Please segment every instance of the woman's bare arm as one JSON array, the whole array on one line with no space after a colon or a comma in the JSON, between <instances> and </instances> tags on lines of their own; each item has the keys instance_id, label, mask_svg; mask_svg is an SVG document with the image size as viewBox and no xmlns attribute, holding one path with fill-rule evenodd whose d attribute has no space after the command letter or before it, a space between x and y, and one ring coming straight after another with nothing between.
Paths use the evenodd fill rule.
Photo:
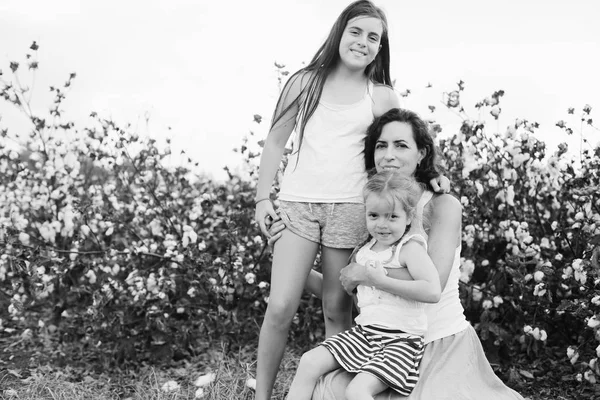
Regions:
<instances>
[{"instance_id":1,"label":"woman's bare arm","mask_svg":"<svg viewBox=\"0 0 600 400\"><path fill-rule=\"evenodd\" d=\"M439 276L442 292L447 282L454 260L456 249L460 244L461 238L461 229L462 207L459 201L451 195L447 194L443 194L434 197L429 204L430 210L429 217L430 227L428 237L428 253L437 269Z\"/></svg>"}]
</instances>

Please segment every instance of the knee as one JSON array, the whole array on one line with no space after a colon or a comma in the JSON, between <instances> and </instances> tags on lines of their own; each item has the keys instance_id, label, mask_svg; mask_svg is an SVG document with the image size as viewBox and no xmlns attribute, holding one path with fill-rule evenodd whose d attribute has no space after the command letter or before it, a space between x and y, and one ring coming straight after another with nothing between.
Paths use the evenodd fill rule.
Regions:
<instances>
[{"instance_id":1,"label":"knee","mask_svg":"<svg viewBox=\"0 0 600 400\"><path fill-rule=\"evenodd\" d=\"M318 378L316 372L319 368L319 364L317 359L311 351L308 351L301 356L300 360L298 365L297 374L302 376L306 378L307 377L313 377Z\"/></svg>"},{"instance_id":2,"label":"knee","mask_svg":"<svg viewBox=\"0 0 600 400\"><path fill-rule=\"evenodd\" d=\"M322 304L323 310L325 317L331 320L337 320L341 321L351 317L351 312L352 298L345 294L340 294L333 296L329 295L329 296L324 295Z\"/></svg>"},{"instance_id":3,"label":"knee","mask_svg":"<svg viewBox=\"0 0 600 400\"><path fill-rule=\"evenodd\" d=\"M274 326L284 328L289 327L296 311L296 309L293 305L286 301L269 301L265 315L264 323L267 323Z\"/></svg>"}]
</instances>

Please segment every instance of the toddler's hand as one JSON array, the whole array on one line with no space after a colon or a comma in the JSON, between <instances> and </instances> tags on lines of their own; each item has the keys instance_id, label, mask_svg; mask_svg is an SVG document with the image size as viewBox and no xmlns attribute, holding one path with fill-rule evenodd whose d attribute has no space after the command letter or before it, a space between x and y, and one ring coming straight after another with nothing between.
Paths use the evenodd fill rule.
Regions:
<instances>
[{"instance_id":1,"label":"toddler's hand","mask_svg":"<svg viewBox=\"0 0 600 400\"><path fill-rule=\"evenodd\" d=\"M369 261L367 264L367 273L369 280L375 283L380 281L384 279L388 274L382 263L379 261Z\"/></svg>"}]
</instances>

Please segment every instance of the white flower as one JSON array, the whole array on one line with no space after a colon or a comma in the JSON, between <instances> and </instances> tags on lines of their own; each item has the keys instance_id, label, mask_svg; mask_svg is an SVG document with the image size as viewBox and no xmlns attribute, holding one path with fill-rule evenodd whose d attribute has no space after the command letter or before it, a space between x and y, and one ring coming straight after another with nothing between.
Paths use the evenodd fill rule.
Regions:
<instances>
[{"instance_id":1,"label":"white flower","mask_svg":"<svg viewBox=\"0 0 600 400\"><path fill-rule=\"evenodd\" d=\"M261 281L258 285L259 288L262 289L266 288L268 285L268 283L264 281Z\"/></svg>"},{"instance_id":2,"label":"white flower","mask_svg":"<svg viewBox=\"0 0 600 400\"><path fill-rule=\"evenodd\" d=\"M538 283L534 288L534 292L532 293L536 296L542 297L543 296L546 294L546 291L544 283Z\"/></svg>"},{"instance_id":3,"label":"white flower","mask_svg":"<svg viewBox=\"0 0 600 400\"><path fill-rule=\"evenodd\" d=\"M589 319L587 323L588 327L592 328L593 329L599 326L600 326L600 320L594 315Z\"/></svg>"},{"instance_id":4,"label":"white flower","mask_svg":"<svg viewBox=\"0 0 600 400\"><path fill-rule=\"evenodd\" d=\"M194 398L197 399L203 398L205 394L204 391L205 390L201 387L195 391L195 393Z\"/></svg>"},{"instance_id":5,"label":"white flower","mask_svg":"<svg viewBox=\"0 0 600 400\"><path fill-rule=\"evenodd\" d=\"M570 345L567 349L567 356L572 364L576 364L575 363L579 357L579 353L577 351L575 347L571 346Z\"/></svg>"},{"instance_id":6,"label":"white flower","mask_svg":"<svg viewBox=\"0 0 600 400\"><path fill-rule=\"evenodd\" d=\"M593 297L591 300L592 303L597 306L600 305L600 295L596 295L598 296Z\"/></svg>"},{"instance_id":7,"label":"white flower","mask_svg":"<svg viewBox=\"0 0 600 400\"><path fill-rule=\"evenodd\" d=\"M255 283L256 275L254 273L250 272L245 275L245 279L248 284L253 284Z\"/></svg>"},{"instance_id":8,"label":"white flower","mask_svg":"<svg viewBox=\"0 0 600 400\"><path fill-rule=\"evenodd\" d=\"M198 250L200 251L204 251L206 249L206 245L204 241L203 241L198 244Z\"/></svg>"},{"instance_id":9,"label":"white flower","mask_svg":"<svg viewBox=\"0 0 600 400\"><path fill-rule=\"evenodd\" d=\"M566 280L567 279L573 276L573 268L569 266L563 269L563 273L562 278Z\"/></svg>"},{"instance_id":10,"label":"white flower","mask_svg":"<svg viewBox=\"0 0 600 400\"><path fill-rule=\"evenodd\" d=\"M586 370L584 373L584 379L591 383L591 384L595 384L596 382L595 374L590 370Z\"/></svg>"},{"instance_id":11,"label":"white flower","mask_svg":"<svg viewBox=\"0 0 600 400\"><path fill-rule=\"evenodd\" d=\"M581 284L585 284L587 280L587 272L583 270L575 270L574 275L575 280L581 283Z\"/></svg>"},{"instance_id":12,"label":"white flower","mask_svg":"<svg viewBox=\"0 0 600 400\"><path fill-rule=\"evenodd\" d=\"M532 331L532 327L528 325L525 325L523 329L524 333L528 334L529 333Z\"/></svg>"},{"instance_id":13,"label":"white flower","mask_svg":"<svg viewBox=\"0 0 600 400\"><path fill-rule=\"evenodd\" d=\"M197 378L194 382L194 385L198 387L202 387L207 385L214 381L216 377L216 373L207 373L209 374L202 375Z\"/></svg>"},{"instance_id":14,"label":"white flower","mask_svg":"<svg viewBox=\"0 0 600 400\"><path fill-rule=\"evenodd\" d=\"M30 241L30 235L26 234L28 233L21 232L19 235L19 240L22 244L26 246L29 245Z\"/></svg>"},{"instance_id":15,"label":"white flower","mask_svg":"<svg viewBox=\"0 0 600 400\"><path fill-rule=\"evenodd\" d=\"M111 236L114 231L114 229L111 225L105 232L105 236ZM171 382L173 381L168 381Z\"/></svg>"},{"instance_id":16,"label":"white flower","mask_svg":"<svg viewBox=\"0 0 600 400\"><path fill-rule=\"evenodd\" d=\"M165 392L171 392L176 391L179 389L180 385L176 382L172 380L167 382L162 386L162 391Z\"/></svg>"},{"instance_id":17,"label":"white flower","mask_svg":"<svg viewBox=\"0 0 600 400\"><path fill-rule=\"evenodd\" d=\"M506 203L511 206L514 206L514 200L515 194L513 185L510 185L507 189L506 199Z\"/></svg>"},{"instance_id":18,"label":"white flower","mask_svg":"<svg viewBox=\"0 0 600 400\"><path fill-rule=\"evenodd\" d=\"M539 282L538 283L542 281L544 277L544 273L543 272L538 270L538 271L535 272L533 276L534 276L534 278L535 282Z\"/></svg>"},{"instance_id":19,"label":"white flower","mask_svg":"<svg viewBox=\"0 0 600 400\"><path fill-rule=\"evenodd\" d=\"M503 303L503 300L501 296L495 296L493 299L494 307L496 307L496 308L501 304Z\"/></svg>"},{"instance_id":20,"label":"white flower","mask_svg":"<svg viewBox=\"0 0 600 400\"><path fill-rule=\"evenodd\" d=\"M556 230L558 226L558 222L557 221L553 221L551 225L551 229L555 231Z\"/></svg>"},{"instance_id":21,"label":"white flower","mask_svg":"<svg viewBox=\"0 0 600 400\"><path fill-rule=\"evenodd\" d=\"M596 352L597 356L600 357L600 346L599 344L595 350L596 350Z\"/></svg>"},{"instance_id":22,"label":"white flower","mask_svg":"<svg viewBox=\"0 0 600 400\"><path fill-rule=\"evenodd\" d=\"M484 189L481 183L476 181L475 184L475 186L477 190L478 195L481 196L483 194L484 190Z\"/></svg>"},{"instance_id":23,"label":"white flower","mask_svg":"<svg viewBox=\"0 0 600 400\"><path fill-rule=\"evenodd\" d=\"M246 387L247 387L253 390L256 390L256 379L252 378L248 378L246 381Z\"/></svg>"},{"instance_id":24,"label":"white flower","mask_svg":"<svg viewBox=\"0 0 600 400\"><path fill-rule=\"evenodd\" d=\"M547 334L545 330L540 330L540 340L542 341L546 341L547 337Z\"/></svg>"},{"instance_id":25,"label":"white flower","mask_svg":"<svg viewBox=\"0 0 600 400\"><path fill-rule=\"evenodd\" d=\"M541 336L539 328L536 327L531 333L531 337L532 336L535 338L533 339L540 340L541 338Z\"/></svg>"},{"instance_id":26,"label":"white flower","mask_svg":"<svg viewBox=\"0 0 600 400\"><path fill-rule=\"evenodd\" d=\"M88 271L85 275L88 279L90 284L92 284L96 283L97 280L95 272L92 270L88 270Z\"/></svg>"},{"instance_id":27,"label":"white flower","mask_svg":"<svg viewBox=\"0 0 600 400\"><path fill-rule=\"evenodd\" d=\"M487 310L488 309L492 308L493 304L491 300L487 299L483 301L482 305L483 309Z\"/></svg>"}]
</instances>

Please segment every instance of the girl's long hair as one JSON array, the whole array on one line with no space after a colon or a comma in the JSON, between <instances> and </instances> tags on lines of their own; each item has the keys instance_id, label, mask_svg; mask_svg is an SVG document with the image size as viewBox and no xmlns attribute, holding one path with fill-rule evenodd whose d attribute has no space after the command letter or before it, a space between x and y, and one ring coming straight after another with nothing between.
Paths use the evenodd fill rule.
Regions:
<instances>
[{"instance_id":1,"label":"girl's long hair","mask_svg":"<svg viewBox=\"0 0 600 400\"><path fill-rule=\"evenodd\" d=\"M349 21L360 16L377 18L382 22L383 30L380 42L381 47L376 57L365 69L365 74L369 80L377 84L392 86L389 70L390 57L387 19L383 11L368 0L359 0L349 4L338 17L325 41L317 51L309 64L292 75L286 84L279 98L272 120L271 129L293 107L298 107L297 122L296 128L298 144L297 151L300 150L305 127L308 121L314 113L320 100L326 78L336 66L340 59L339 52L339 45L344 31ZM291 85L299 79L308 81L299 94L285 109L284 105L288 99Z\"/></svg>"}]
</instances>

